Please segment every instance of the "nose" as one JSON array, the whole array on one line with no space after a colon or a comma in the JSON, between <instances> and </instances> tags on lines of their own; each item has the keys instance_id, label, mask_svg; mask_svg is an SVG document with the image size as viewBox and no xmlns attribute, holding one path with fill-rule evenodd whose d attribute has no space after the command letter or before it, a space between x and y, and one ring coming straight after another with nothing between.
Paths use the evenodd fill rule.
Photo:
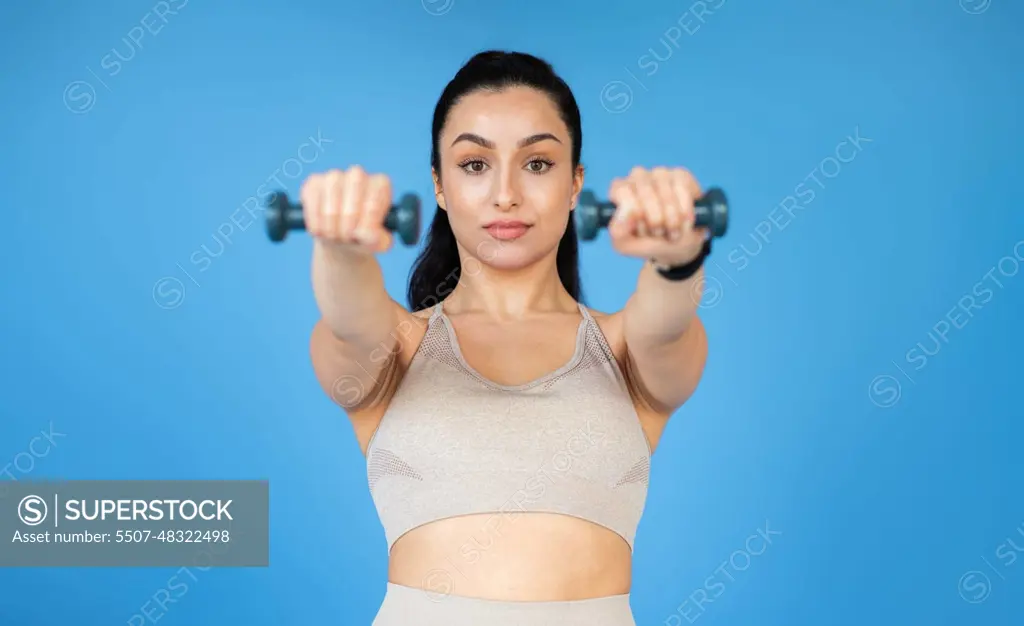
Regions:
<instances>
[{"instance_id":1,"label":"nose","mask_svg":"<svg viewBox=\"0 0 1024 626\"><path fill-rule=\"evenodd\" d=\"M516 178L516 174L512 168L509 168L496 178L496 182L497 188L494 195L494 207L500 211L507 212L519 206L521 202L519 184Z\"/></svg>"}]
</instances>

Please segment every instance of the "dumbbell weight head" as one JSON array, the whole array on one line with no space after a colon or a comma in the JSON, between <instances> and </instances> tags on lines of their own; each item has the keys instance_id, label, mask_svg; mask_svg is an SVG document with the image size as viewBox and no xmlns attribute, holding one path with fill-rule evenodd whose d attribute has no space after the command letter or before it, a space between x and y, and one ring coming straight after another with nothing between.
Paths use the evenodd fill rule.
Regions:
<instances>
[{"instance_id":1,"label":"dumbbell weight head","mask_svg":"<svg viewBox=\"0 0 1024 626\"><path fill-rule=\"evenodd\" d=\"M727 198L722 188L712 187L695 203L696 225L708 228L712 236L718 238L723 237L727 232L729 219Z\"/></svg>"},{"instance_id":2,"label":"dumbbell weight head","mask_svg":"<svg viewBox=\"0 0 1024 626\"><path fill-rule=\"evenodd\" d=\"M280 191L271 193L266 199L264 203L266 214L266 227L268 236L272 242L279 242L284 240L287 234L290 229L287 224L289 209L291 205L286 194Z\"/></svg>"},{"instance_id":3,"label":"dumbbell weight head","mask_svg":"<svg viewBox=\"0 0 1024 626\"><path fill-rule=\"evenodd\" d=\"M385 228L392 232L397 233L402 242L409 247L418 243L420 232L420 225L421 205L419 197L412 193L406 193L401 198L398 203L391 207L385 221Z\"/></svg>"},{"instance_id":4,"label":"dumbbell weight head","mask_svg":"<svg viewBox=\"0 0 1024 626\"><path fill-rule=\"evenodd\" d=\"M584 190L579 194L577 205L574 211L576 219L577 233L580 239L584 241L589 241L596 238L601 228L607 226L608 221L602 220L601 209L602 204L591 190Z\"/></svg>"}]
</instances>

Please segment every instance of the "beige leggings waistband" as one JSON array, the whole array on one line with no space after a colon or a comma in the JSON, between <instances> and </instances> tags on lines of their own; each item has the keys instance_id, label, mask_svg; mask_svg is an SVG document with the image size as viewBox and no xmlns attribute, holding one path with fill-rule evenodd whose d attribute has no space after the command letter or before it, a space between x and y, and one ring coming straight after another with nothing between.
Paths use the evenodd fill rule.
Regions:
<instances>
[{"instance_id":1,"label":"beige leggings waistband","mask_svg":"<svg viewBox=\"0 0 1024 626\"><path fill-rule=\"evenodd\" d=\"M389 582L383 602L371 626L636 626L630 606L628 594L582 600L529 602L489 600L442 594L395 584Z\"/></svg>"}]
</instances>

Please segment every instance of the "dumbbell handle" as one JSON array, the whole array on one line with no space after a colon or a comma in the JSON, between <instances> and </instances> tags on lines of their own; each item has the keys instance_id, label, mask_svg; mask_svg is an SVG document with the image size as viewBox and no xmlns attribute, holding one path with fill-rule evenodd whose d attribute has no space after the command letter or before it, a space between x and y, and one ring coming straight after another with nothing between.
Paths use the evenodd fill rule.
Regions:
<instances>
[{"instance_id":1,"label":"dumbbell handle","mask_svg":"<svg viewBox=\"0 0 1024 626\"><path fill-rule=\"evenodd\" d=\"M269 238L276 243L284 239L288 231L306 229L302 205L291 201L284 192L276 192L266 199L266 225ZM415 194L405 193L399 202L391 206L384 221L384 228L397 234L405 245L414 245L418 242L420 231L420 200Z\"/></svg>"}]
</instances>

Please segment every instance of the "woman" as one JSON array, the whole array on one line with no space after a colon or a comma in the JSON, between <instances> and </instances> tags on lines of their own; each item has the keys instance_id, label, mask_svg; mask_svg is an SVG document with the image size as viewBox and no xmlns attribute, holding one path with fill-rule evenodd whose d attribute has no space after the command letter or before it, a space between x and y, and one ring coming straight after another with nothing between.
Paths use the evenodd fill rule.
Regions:
<instances>
[{"instance_id":1,"label":"woman","mask_svg":"<svg viewBox=\"0 0 1024 626\"><path fill-rule=\"evenodd\" d=\"M526 54L491 51L475 55L447 85L434 111L431 162L438 210L409 282L407 310L387 295L375 254L388 250L393 240L382 224L393 195L388 179L354 168L309 177L300 190L308 231L315 239L311 276L322 317L311 335L311 356L320 385L346 410L367 461L369 484L389 545L389 583L375 626L561 625L622 626L634 624L629 602L633 540L646 497L650 456L669 417L695 390L706 360L706 336L696 313L702 260L709 250L704 230L693 228L693 201L701 195L697 181L683 169L638 169L612 184L608 197L619 207L609 230L618 253L649 259L624 310L608 315L589 310L582 302L573 211L584 182L580 113L571 91L546 62Z\"/></svg>"}]
</instances>

